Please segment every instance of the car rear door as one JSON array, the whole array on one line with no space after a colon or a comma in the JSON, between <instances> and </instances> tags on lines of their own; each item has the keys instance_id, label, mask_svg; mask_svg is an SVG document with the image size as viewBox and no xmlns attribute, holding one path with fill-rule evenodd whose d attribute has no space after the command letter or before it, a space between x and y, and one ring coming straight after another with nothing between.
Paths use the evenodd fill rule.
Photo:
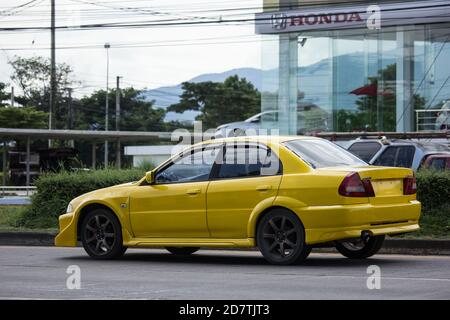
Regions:
<instances>
[{"instance_id":1,"label":"car rear door","mask_svg":"<svg viewBox=\"0 0 450 320\"><path fill-rule=\"evenodd\" d=\"M225 148L223 162L215 167L212 179L207 190L207 220L212 238L242 239L247 238L247 227L250 215L256 206L265 201L272 202L277 194L281 178L281 163L276 155L269 148L260 144L238 143L228 143Z\"/></svg>"}]
</instances>

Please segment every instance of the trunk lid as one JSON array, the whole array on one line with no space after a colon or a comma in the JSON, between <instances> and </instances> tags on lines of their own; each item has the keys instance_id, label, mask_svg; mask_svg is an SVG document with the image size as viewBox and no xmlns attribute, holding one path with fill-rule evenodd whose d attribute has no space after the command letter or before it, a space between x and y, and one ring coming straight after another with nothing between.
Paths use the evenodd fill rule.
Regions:
<instances>
[{"instance_id":1,"label":"trunk lid","mask_svg":"<svg viewBox=\"0 0 450 320\"><path fill-rule=\"evenodd\" d=\"M387 167L373 166L359 166L355 167L349 166L347 167L333 167L317 169L317 170L332 171L336 171L341 172L345 175L351 172L357 172L361 179L370 179L373 188L376 196L368 198L371 204L403 203L415 199L415 195L403 195L403 182L404 178L413 176L413 170L408 168Z\"/></svg>"}]
</instances>

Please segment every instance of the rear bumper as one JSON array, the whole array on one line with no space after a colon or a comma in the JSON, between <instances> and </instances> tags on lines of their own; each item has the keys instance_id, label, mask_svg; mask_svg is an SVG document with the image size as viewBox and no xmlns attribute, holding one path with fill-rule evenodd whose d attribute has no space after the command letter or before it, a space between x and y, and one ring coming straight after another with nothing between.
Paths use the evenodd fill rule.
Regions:
<instances>
[{"instance_id":1,"label":"rear bumper","mask_svg":"<svg viewBox=\"0 0 450 320\"><path fill-rule=\"evenodd\" d=\"M421 203L415 200L407 203L400 204L380 205L367 204L355 205L348 205L325 207L316 207L302 208L297 212L305 227L306 244L314 244L343 239L360 237L362 231L367 231L373 235L387 235L405 233L420 230L419 223L421 208Z\"/></svg>"}]
</instances>

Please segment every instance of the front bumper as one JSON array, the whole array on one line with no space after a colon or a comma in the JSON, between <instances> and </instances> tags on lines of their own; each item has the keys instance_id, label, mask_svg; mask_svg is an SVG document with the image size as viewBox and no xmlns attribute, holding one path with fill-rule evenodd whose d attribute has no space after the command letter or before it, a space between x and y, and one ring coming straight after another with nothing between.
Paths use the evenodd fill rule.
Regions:
<instances>
[{"instance_id":1,"label":"front bumper","mask_svg":"<svg viewBox=\"0 0 450 320\"><path fill-rule=\"evenodd\" d=\"M76 216L72 213L67 213L59 216L59 228L60 232L55 238L55 246L62 247L73 247L77 246L77 225L74 218Z\"/></svg>"}]
</instances>

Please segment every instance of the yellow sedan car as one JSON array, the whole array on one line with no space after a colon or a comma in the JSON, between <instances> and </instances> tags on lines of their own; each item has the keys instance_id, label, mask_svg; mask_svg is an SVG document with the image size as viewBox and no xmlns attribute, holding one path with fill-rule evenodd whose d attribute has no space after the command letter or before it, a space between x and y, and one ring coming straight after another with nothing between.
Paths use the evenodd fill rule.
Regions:
<instances>
[{"instance_id":1,"label":"yellow sedan car","mask_svg":"<svg viewBox=\"0 0 450 320\"><path fill-rule=\"evenodd\" d=\"M371 166L340 147L326 140L312 137L265 137L260 136L216 139L194 145L158 166L139 181L97 190L71 200L66 213L59 217L60 231L55 240L56 246L75 246L81 241L87 253L93 258L104 259L120 257L128 247L164 247L174 254L190 254L202 247L258 247L264 257L273 264L290 264L304 260L315 246L334 246L346 257L360 259L369 257L378 252L386 235L406 233L418 230L421 205L416 199L416 182L412 169Z\"/></svg>"}]
</instances>

